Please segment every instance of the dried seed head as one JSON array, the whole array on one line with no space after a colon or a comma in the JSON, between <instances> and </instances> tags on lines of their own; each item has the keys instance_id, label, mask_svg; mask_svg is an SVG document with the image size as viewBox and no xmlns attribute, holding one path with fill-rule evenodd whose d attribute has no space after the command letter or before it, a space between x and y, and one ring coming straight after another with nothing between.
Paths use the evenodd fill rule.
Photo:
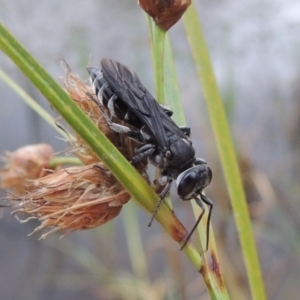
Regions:
<instances>
[{"instance_id":1,"label":"dried seed head","mask_svg":"<svg viewBox=\"0 0 300 300\"><path fill-rule=\"evenodd\" d=\"M28 218L21 222L25 222L31 219L37 219L41 221L41 225L36 228L33 233L46 227L52 227L52 229L40 238L46 237L49 233L62 230L66 232L93 228L107 222L119 214L123 205L130 199L130 196L107 170L100 164L96 166L72 167L60 170L54 173L33 181L33 185L35 190L19 198L10 197L10 200L14 202L17 209L12 213L17 216L21 213L29 214Z\"/></svg>"},{"instance_id":2,"label":"dried seed head","mask_svg":"<svg viewBox=\"0 0 300 300\"><path fill-rule=\"evenodd\" d=\"M70 96L74 101L91 119L104 134L115 144L118 140L118 135L116 134L108 127L106 122L102 116L100 109L97 105L93 100L93 93L91 89L87 86L84 83L77 75L73 74L67 66L67 70L66 77L64 81L65 86L67 91ZM74 149L72 152L86 165L99 162L99 158L95 154L85 143L78 135L74 145Z\"/></svg>"},{"instance_id":3,"label":"dried seed head","mask_svg":"<svg viewBox=\"0 0 300 300\"><path fill-rule=\"evenodd\" d=\"M79 107L91 118L98 127L110 140L114 141L118 139L118 135L109 128L106 122L103 117L100 109L95 101L93 101L93 97L96 97L93 92L91 88L84 83L76 74L73 74L68 68L65 81L64 82L66 89L70 96Z\"/></svg>"},{"instance_id":4,"label":"dried seed head","mask_svg":"<svg viewBox=\"0 0 300 300\"><path fill-rule=\"evenodd\" d=\"M54 154L53 150L51 146L46 144L39 144L35 145L30 145L22 147L11 153L7 152L3 157L3 161L5 161L5 166L0 172L0 177L1 181L0 188L5 189L12 189L14 193L18 195L22 194L26 191L31 190L32 186L30 180L35 179L42 177L47 173L46 169L49 169L49 164Z\"/></svg>"},{"instance_id":5,"label":"dried seed head","mask_svg":"<svg viewBox=\"0 0 300 300\"><path fill-rule=\"evenodd\" d=\"M140 5L153 19L157 25L161 28L166 31L174 25L181 17L191 3L191 0L139 0Z\"/></svg>"}]
</instances>

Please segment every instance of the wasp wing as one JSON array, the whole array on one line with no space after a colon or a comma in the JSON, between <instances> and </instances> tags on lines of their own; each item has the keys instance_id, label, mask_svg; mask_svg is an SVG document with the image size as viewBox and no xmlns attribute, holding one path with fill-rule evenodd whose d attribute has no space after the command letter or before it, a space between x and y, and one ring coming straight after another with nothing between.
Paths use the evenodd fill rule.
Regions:
<instances>
[{"instance_id":1,"label":"wasp wing","mask_svg":"<svg viewBox=\"0 0 300 300\"><path fill-rule=\"evenodd\" d=\"M134 71L119 63L109 59L102 59L101 62L103 76L112 90L119 98L123 100L130 110L145 125L152 137L157 143L160 148L164 149L169 148L169 144L168 131L182 138L184 135L180 129L174 122L165 112L154 98L143 85Z\"/></svg>"}]
</instances>

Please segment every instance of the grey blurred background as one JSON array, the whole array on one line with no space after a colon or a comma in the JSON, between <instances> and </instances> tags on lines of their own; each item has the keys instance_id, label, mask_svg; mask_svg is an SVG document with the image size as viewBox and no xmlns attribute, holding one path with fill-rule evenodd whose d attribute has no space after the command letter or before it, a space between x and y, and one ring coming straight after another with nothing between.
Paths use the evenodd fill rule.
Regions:
<instances>
[{"instance_id":1,"label":"grey blurred background","mask_svg":"<svg viewBox=\"0 0 300 300\"><path fill-rule=\"evenodd\" d=\"M195 1L205 34L218 83L225 103L242 170L269 299L298 299L299 292L300 260L299 231L300 227L299 204L300 55L300 3L294 0L260 1L207 1ZM173 242L168 243L169 238L164 235L157 224L147 228L149 216L138 208L139 225L146 253L150 280L146 285L134 283L146 291L144 298L115 292L128 279L134 277L123 229L122 214L107 225L88 231L75 233L62 239L57 234L38 242L39 234L26 237L38 224L34 221L22 225L10 216L9 211L3 211L0 223L0 299L185 299L208 299L205 289L197 272ZM65 59L75 73L88 80L84 66L99 63L102 57L109 57L133 68L150 91L154 90L149 40L146 17L134 0L115 1L74 1L0 0L0 20L53 77L59 79L66 75L60 64L60 59ZM241 255L212 133L196 72L181 22L171 29L170 34L187 122L192 129L192 135L198 156L206 158L214 171L214 182L206 191L215 204L212 222L219 247L225 278L240 285L246 299L250 299L248 292ZM27 107L17 95L4 83L0 80L0 153L14 150L24 145L44 142L53 145L56 151L65 150L66 144L57 138L57 133ZM45 108L55 116L47 102L9 59L0 52L0 67ZM192 225L189 204L174 200L175 212L189 229ZM170 275L175 260L178 264L179 276ZM123 207L123 213L136 207L129 203ZM162 296L157 298L161 288ZM240 299L236 294L232 299ZM152 295L150 291L158 291ZM128 286L134 286L131 281Z\"/></svg>"}]
</instances>

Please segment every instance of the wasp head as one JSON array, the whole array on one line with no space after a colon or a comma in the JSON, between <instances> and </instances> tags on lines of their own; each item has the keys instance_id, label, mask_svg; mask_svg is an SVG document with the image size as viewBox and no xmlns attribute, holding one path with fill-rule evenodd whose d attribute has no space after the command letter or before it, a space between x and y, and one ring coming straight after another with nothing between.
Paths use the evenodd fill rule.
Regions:
<instances>
[{"instance_id":1,"label":"wasp head","mask_svg":"<svg viewBox=\"0 0 300 300\"><path fill-rule=\"evenodd\" d=\"M202 193L203 189L208 186L211 181L212 177L212 172L205 161L197 159L194 166L186 170L179 175L176 180L177 192L180 198L184 200L189 200Z\"/></svg>"}]
</instances>

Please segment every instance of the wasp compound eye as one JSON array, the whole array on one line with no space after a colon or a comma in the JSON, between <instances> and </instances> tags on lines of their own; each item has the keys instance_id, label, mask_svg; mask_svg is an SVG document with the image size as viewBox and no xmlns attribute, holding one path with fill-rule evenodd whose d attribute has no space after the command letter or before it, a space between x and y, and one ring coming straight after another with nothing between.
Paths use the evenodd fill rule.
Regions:
<instances>
[{"instance_id":1,"label":"wasp compound eye","mask_svg":"<svg viewBox=\"0 0 300 300\"><path fill-rule=\"evenodd\" d=\"M198 173L194 171L190 171L192 172L185 173L178 184L177 191L178 195L182 198L184 199L189 195L190 195L194 192L196 187L197 187L199 179Z\"/></svg>"},{"instance_id":2,"label":"wasp compound eye","mask_svg":"<svg viewBox=\"0 0 300 300\"><path fill-rule=\"evenodd\" d=\"M208 185L211 181L213 176L212 173L211 169L208 167L207 166L207 170L209 181Z\"/></svg>"}]
</instances>

